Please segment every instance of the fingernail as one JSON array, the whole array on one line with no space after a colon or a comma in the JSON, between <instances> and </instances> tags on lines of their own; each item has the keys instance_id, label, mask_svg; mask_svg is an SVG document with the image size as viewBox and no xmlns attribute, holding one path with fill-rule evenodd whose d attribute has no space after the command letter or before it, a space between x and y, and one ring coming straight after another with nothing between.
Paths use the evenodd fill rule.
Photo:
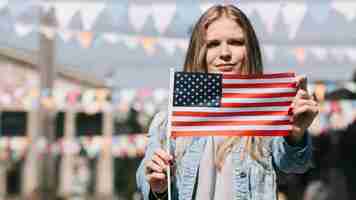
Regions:
<instances>
[{"instance_id":1,"label":"fingernail","mask_svg":"<svg viewBox=\"0 0 356 200\"><path fill-rule=\"evenodd\" d=\"M288 115L293 115L293 107L289 107L288 111Z\"/></svg>"}]
</instances>

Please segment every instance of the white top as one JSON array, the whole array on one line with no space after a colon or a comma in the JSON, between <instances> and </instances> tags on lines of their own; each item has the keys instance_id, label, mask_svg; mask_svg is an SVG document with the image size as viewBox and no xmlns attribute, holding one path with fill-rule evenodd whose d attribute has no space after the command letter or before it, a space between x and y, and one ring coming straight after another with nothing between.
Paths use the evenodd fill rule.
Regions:
<instances>
[{"instance_id":1,"label":"white top","mask_svg":"<svg viewBox=\"0 0 356 200\"><path fill-rule=\"evenodd\" d=\"M198 179L197 188L195 199L199 200L200 199L214 200L229 199L233 199L232 190L232 178L233 174L232 161L231 154L228 154L226 158L222 167L221 171L217 170L215 163L215 152L219 143L223 142L226 137L218 136L212 136L208 138L206 146L200 163Z\"/></svg>"}]
</instances>

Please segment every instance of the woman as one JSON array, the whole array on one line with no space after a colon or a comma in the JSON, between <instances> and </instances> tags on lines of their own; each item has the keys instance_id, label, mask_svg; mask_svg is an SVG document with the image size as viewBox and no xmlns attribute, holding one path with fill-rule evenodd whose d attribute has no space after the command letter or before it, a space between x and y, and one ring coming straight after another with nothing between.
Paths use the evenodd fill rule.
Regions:
<instances>
[{"instance_id":1,"label":"woman","mask_svg":"<svg viewBox=\"0 0 356 200\"><path fill-rule=\"evenodd\" d=\"M318 111L317 105L308 94L306 90L306 79L302 77L297 78L298 91L291 106L293 110L292 118L293 122L293 129L290 135L285 137L254 137L250 136L232 137L206 137L178 138L172 141L172 148L175 155L168 155L163 148L167 115L161 112L155 116L149 131L149 144L144 158L137 172L137 183L142 192L145 199L167 199L167 181L166 172L167 166L175 162L175 175L172 179L172 199L186 200L197 199L249 199L258 200L265 199L272 200L277 199L277 182L276 171L280 170L289 173L303 173L310 167L311 149L309 136L305 134L306 128L310 125ZM226 73L247 74L262 74L263 70L259 44L254 31L248 19L242 11L231 5L226 6L218 5L206 11L201 17L194 28L191 38L183 71L192 72Z\"/></svg>"}]
</instances>

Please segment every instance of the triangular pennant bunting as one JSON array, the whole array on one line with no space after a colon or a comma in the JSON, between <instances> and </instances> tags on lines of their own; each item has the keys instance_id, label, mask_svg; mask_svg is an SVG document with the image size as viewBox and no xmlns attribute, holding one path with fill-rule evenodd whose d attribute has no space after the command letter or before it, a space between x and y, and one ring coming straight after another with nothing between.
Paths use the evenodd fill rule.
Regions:
<instances>
[{"instance_id":1,"label":"triangular pennant bunting","mask_svg":"<svg viewBox=\"0 0 356 200\"><path fill-rule=\"evenodd\" d=\"M57 2L53 4L56 10L55 11L56 17L60 27L63 28L67 28L68 24L70 23L73 16L81 9L82 5L82 3L61 2L60 2L61 3Z\"/></svg>"},{"instance_id":2,"label":"triangular pennant bunting","mask_svg":"<svg viewBox=\"0 0 356 200\"><path fill-rule=\"evenodd\" d=\"M77 35L77 39L78 39L80 43L83 48L89 48L91 45L93 41L94 35L92 32L78 32Z\"/></svg>"},{"instance_id":3,"label":"triangular pennant bunting","mask_svg":"<svg viewBox=\"0 0 356 200\"><path fill-rule=\"evenodd\" d=\"M312 47L308 49L310 50L308 51L311 51L313 55L317 57L318 59L322 61L325 60L327 54L327 50L325 48L317 47Z\"/></svg>"},{"instance_id":4,"label":"triangular pennant bunting","mask_svg":"<svg viewBox=\"0 0 356 200\"><path fill-rule=\"evenodd\" d=\"M131 4L129 7L129 19L136 32L141 32L146 20L147 20L148 16L152 14L152 6L150 5L145 5Z\"/></svg>"},{"instance_id":5,"label":"triangular pennant bunting","mask_svg":"<svg viewBox=\"0 0 356 200\"><path fill-rule=\"evenodd\" d=\"M183 40L177 40L177 46L185 52L186 51L187 51L189 43L188 40L181 39Z\"/></svg>"},{"instance_id":6,"label":"triangular pennant bunting","mask_svg":"<svg viewBox=\"0 0 356 200\"><path fill-rule=\"evenodd\" d=\"M139 44L139 38L134 36L120 35L119 37L121 42L122 40L129 49L133 49L137 48L137 47Z\"/></svg>"},{"instance_id":7,"label":"triangular pennant bunting","mask_svg":"<svg viewBox=\"0 0 356 200\"><path fill-rule=\"evenodd\" d=\"M173 55L176 48L176 46L177 42L173 39L163 38L159 38L157 41L160 46L162 46L169 55Z\"/></svg>"},{"instance_id":8,"label":"triangular pennant bunting","mask_svg":"<svg viewBox=\"0 0 356 200\"><path fill-rule=\"evenodd\" d=\"M254 10L256 9L257 4L255 3L242 3L238 5L238 9L239 8L249 17L253 11Z\"/></svg>"},{"instance_id":9,"label":"triangular pennant bunting","mask_svg":"<svg viewBox=\"0 0 356 200\"><path fill-rule=\"evenodd\" d=\"M19 23L15 23L15 29L17 36L22 37L26 36L27 35L33 31L34 27L35 26Z\"/></svg>"},{"instance_id":10,"label":"triangular pennant bunting","mask_svg":"<svg viewBox=\"0 0 356 200\"><path fill-rule=\"evenodd\" d=\"M332 56L339 62L343 62L344 59L346 55L345 54L345 50L343 48L335 47L334 48L330 48L329 51Z\"/></svg>"},{"instance_id":11,"label":"triangular pennant bunting","mask_svg":"<svg viewBox=\"0 0 356 200\"><path fill-rule=\"evenodd\" d=\"M166 30L168 26L171 22L173 18L176 11L176 4L174 3L170 3L172 4L154 4L152 5L154 22L155 26L157 29L159 33L163 34Z\"/></svg>"},{"instance_id":12,"label":"triangular pennant bunting","mask_svg":"<svg viewBox=\"0 0 356 200\"><path fill-rule=\"evenodd\" d=\"M105 41L111 44L114 44L118 42L119 40L118 35L114 33L104 33L102 36Z\"/></svg>"},{"instance_id":13,"label":"triangular pennant bunting","mask_svg":"<svg viewBox=\"0 0 356 200\"><path fill-rule=\"evenodd\" d=\"M296 33L304 17L306 11L306 7L305 3L299 3L290 2L283 4L282 9L283 18L289 27L289 39L294 39L296 35Z\"/></svg>"},{"instance_id":14,"label":"triangular pennant bunting","mask_svg":"<svg viewBox=\"0 0 356 200\"><path fill-rule=\"evenodd\" d=\"M0 3L0 9L1 9L7 6L8 4L8 0L1 0Z\"/></svg>"},{"instance_id":15,"label":"triangular pennant bunting","mask_svg":"<svg viewBox=\"0 0 356 200\"><path fill-rule=\"evenodd\" d=\"M48 13L53 6L54 8L53 2L39 2L39 6L41 7L42 11L44 11L44 13Z\"/></svg>"},{"instance_id":16,"label":"triangular pennant bunting","mask_svg":"<svg viewBox=\"0 0 356 200\"><path fill-rule=\"evenodd\" d=\"M153 55L156 51L155 45L156 43L156 38L150 37L144 37L142 38L141 39L142 45L145 51L148 55Z\"/></svg>"},{"instance_id":17,"label":"triangular pennant bunting","mask_svg":"<svg viewBox=\"0 0 356 200\"><path fill-rule=\"evenodd\" d=\"M346 50L345 50L347 55L351 61L352 60L354 62L356 62L356 48L353 48L349 47L351 48L346 48Z\"/></svg>"},{"instance_id":18,"label":"triangular pennant bunting","mask_svg":"<svg viewBox=\"0 0 356 200\"><path fill-rule=\"evenodd\" d=\"M350 21L354 19L356 15L356 2L337 1L336 0L331 3L331 7L343 14L348 21Z\"/></svg>"},{"instance_id":19,"label":"triangular pennant bunting","mask_svg":"<svg viewBox=\"0 0 356 200\"><path fill-rule=\"evenodd\" d=\"M57 30L57 34L62 38L64 42L67 42L72 39L75 34L74 32L69 30L63 29L61 30Z\"/></svg>"},{"instance_id":20,"label":"triangular pennant bunting","mask_svg":"<svg viewBox=\"0 0 356 200\"><path fill-rule=\"evenodd\" d=\"M100 13L102 12L105 7L105 3L101 2L94 2L96 3L91 2L87 2L82 4L81 11L82 18L84 30L86 31L91 30L92 27Z\"/></svg>"},{"instance_id":21,"label":"triangular pennant bunting","mask_svg":"<svg viewBox=\"0 0 356 200\"><path fill-rule=\"evenodd\" d=\"M280 3L270 2L259 2L257 6L255 7L264 24L266 27L268 32L271 33L273 32L273 27L276 21L276 18L281 8L281 4Z\"/></svg>"},{"instance_id":22,"label":"triangular pennant bunting","mask_svg":"<svg viewBox=\"0 0 356 200\"><path fill-rule=\"evenodd\" d=\"M201 11L204 12L214 5L214 3L208 2L203 2L205 3L201 3L200 6Z\"/></svg>"}]
</instances>

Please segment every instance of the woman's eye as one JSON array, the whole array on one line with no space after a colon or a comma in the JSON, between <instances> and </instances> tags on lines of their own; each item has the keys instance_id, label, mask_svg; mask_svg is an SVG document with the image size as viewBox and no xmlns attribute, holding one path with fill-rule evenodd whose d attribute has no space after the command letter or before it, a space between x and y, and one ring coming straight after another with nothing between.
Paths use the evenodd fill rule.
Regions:
<instances>
[{"instance_id":1,"label":"woman's eye","mask_svg":"<svg viewBox=\"0 0 356 200\"><path fill-rule=\"evenodd\" d=\"M220 45L220 42L218 41L210 41L212 42L208 42L207 47L207 48L211 48L216 47Z\"/></svg>"},{"instance_id":2,"label":"woman's eye","mask_svg":"<svg viewBox=\"0 0 356 200\"><path fill-rule=\"evenodd\" d=\"M231 40L230 39L229 44L237 46L243 46L244 44L244 40Z\"/></svg>"}]
</instances>

